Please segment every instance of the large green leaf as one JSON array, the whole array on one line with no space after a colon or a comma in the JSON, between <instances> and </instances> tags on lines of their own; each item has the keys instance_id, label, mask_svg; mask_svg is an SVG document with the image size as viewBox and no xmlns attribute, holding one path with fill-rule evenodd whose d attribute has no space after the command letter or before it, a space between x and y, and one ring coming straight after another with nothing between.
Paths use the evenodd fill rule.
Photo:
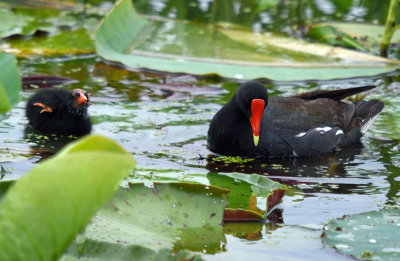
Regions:
<instances>
[{"instance_id":1,"label":"large green leaf","mask_svg":"<svg viewBox=\"0 0 400 261\"><path fill-rule=\"evenodd\" d=\"M13 56L0 52L0 69L1 67L0 74L0 114L10 109L14 105L18 102L20 90L22 85L20 75L16 64L16 60Z\"/></svg>"},{"instance_id":2,"label":"large green leaf","mask_svg":"<svg viewBox=\"0 0 400 261\"><path fill-rule=\"evenodd\" d=\"M149 260L154 259L158 256L170 256L172 249L175 253L181 250L202 251L213 253L220 250L221 242L225 241L222 224L223 212L226 202L227 190L205 185L188 183L155 183L153 188L147 188L140 184L131 184L129 189L120 189L106 206L100 209L95 217L87 227L83 237L85 241L70 247L68 253L83 258L95 258L105 260Z\"/></svg>"},{"instance_id":3,"label":"large green leaf","mask_svg":"<svg viewBox=\"0 0 400 261\"><path fill-rule=\"evenodd\" d=\"M83 229L98 208L105 204L112 195L123 177L127 175L135 163L131 155L113 141L98 135L93 135L82 139L76 143L72 144L57 156L40 164L16 182L9 190L0 203L0 246L0 260L55 260L62 254L78 232Z\"/></svg>"},{"instance_id":4,"label":"large green leaf","mask_svg":"<svg viewBox=\"0 0 400 261\"><path fill-rule=\"evenodd\" d=\"M269 212L275 205L279 203L285 192L286 188L279 183L273 181L264 176L253 174L252 175L239 173L209 173L207 177L212 185L230 189L229 200L224 215L224 221L264 221ZM263 204L266 207L260 208Z\"/></svg>"},{"instance_id":5,"label":"large green leaf","mask_svg":"<svg viewBox=\"0 0 400 261\"><path fill-rule=\"evenodd\" d=\"M226 77L245 79L258 78L269 78L275 80L296 80L341 78L372 75L391 71L398 67L398 62L391 60L341 48L309 43L275 34L257 34L241 29L232 29L225 27L211 26L171 20L146 20L137 15L131 0L119 0L111 12L106 16L96 32L96 50L104 59L121 63L132 68L147 68L161 71L197 74L219 74Z\"/></svg>"},{"instance_id":6,"label":"large green leaf","mask_svg":"<svg viewBox=\"0 0 400 261\"><path fill-rule=\"evenodd\" d=\"M386 210L384 211L376 211L347 216L336 220L330 221L325 229L325 240L328 245L334 247L341 253L365 260L400 260L400 210Z\"/></svg>"}]
</instances>

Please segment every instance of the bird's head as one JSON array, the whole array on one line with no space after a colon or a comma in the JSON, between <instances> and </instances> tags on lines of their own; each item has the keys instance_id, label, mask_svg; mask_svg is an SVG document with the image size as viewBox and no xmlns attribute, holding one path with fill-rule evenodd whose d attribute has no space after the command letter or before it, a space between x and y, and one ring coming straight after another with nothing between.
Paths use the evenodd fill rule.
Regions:
<instances>
[{"instance_id":1,"label":"bird's head","mask_svg":"<svg viewBox=\"0 0 400 261\"><path fill-rule=\"evenodd\" d=\"M71 91L72 104L72 108L75 113L79 115L85 113L87 110L88 106L93 104L90 100L90 93L81 89L75 89Z\"/></svg>"},{"instance_id":2,"label":"bird's head","mask_svg":"<svg viewBox=\"0 0 400 261\"><path fill-rule=\"evenodd\" d=\"M264 85L257 81L249 81L242 84L239 88L236 94L236 102L241 110L245 113L250 122L251 127L253 132L253 137L255 146L258 146L260 125L262 117L263 112L268 103L268 94L267 90Z\"/></svg>"}]
</instances>

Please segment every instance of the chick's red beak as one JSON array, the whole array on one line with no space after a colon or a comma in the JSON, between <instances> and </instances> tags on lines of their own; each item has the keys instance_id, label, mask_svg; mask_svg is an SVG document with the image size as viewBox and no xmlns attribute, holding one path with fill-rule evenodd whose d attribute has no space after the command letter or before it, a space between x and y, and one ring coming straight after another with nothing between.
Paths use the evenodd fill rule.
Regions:
<instances>
[{"instance_id":1,"label":"chick's red beak","mask_svg":"<svg viewBox=\"0 0 400 261\"><path fill-rule=\"evenodd\" d=\"M86 103L87 102L87 98L82 91L81 93L80 91L80 95L79 98L78 96L76 100L77 104L82 105Z\"/></svg>"},{"instance_id":2,"label":"chick's red beak","mask_svg":"<svg viewBox=\"0 0 400 261\"><path fill-rule=\"evenodd\" d=\"M265 101L261 99L253 99L251 105L251 113L250 122L252 129L253 133L253 137L255 146L257 146L258 145L259 137L260 124L265 106Z\"/></svg>"}]
</instances>

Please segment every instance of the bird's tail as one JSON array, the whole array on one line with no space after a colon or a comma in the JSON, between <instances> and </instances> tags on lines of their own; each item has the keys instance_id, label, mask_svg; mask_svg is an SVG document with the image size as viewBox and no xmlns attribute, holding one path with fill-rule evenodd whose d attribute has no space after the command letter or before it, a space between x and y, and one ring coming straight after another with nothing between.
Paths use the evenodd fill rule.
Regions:
<instances>
[{"instance_id":1,"label":"bird's tail","mask_svg":"<svg viewBox=\"0 0 400 261\"><path fill-rule=\"evenodd\" d=\"M363 134L366 132L373 122L377 116L382 110L384 107L384 103L378 100L372 100L368 101L360 101L355 104L356 108L354 116L352 117L357 120L356 124L360 126L361 132Z\"/></svg>"},{"instance_id":2,"label":"bird's tail","mask_svg":"<svg viewBox=\"0 0 400 261\"><path fill-rule=\"evenodd\" d=\"M345 137L342 142L342 146L345 146L351 144L357 143L362 135L364 135L375 119L384 107L384 103L378 100L372 100L368 101L358 101L354 103L356 107L355 109L355 113L348 127L345 131Z\"/></svg>"}]
</instances>

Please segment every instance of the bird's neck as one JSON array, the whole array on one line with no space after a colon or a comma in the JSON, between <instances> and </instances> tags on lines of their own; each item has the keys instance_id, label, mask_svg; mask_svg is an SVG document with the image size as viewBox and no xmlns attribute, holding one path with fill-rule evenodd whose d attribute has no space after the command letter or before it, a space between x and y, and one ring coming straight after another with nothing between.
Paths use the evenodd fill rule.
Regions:
<instances>
[{"instance_id":1,"label":"bird's neck","mask_svg":"<svg viewBox=\"0 0 400 261\"><path fill-rule=\"evenodd\" d=\"M73 100L69 100L67 104L67 109L68 113L69 113L78 118L86 118L87 116L87 107L85 106L80 107L76 106Z\"/></svg>"},{"instance_id":2,"label":"bird's neck","mask_svg":"<svg viewBox=\"0 0 400 261\"><path fill-rule=\"evenodd\" d=\"M233 100L230 100L215 116L210 126L214 131L211 138L209 133L209 138L213 139L213 143L216 144L220 151L215 152L226 155L232 154L233 155L253 155L255 150L251 125L249 119L245 114Z\"/></svg>"}]
</instances>

